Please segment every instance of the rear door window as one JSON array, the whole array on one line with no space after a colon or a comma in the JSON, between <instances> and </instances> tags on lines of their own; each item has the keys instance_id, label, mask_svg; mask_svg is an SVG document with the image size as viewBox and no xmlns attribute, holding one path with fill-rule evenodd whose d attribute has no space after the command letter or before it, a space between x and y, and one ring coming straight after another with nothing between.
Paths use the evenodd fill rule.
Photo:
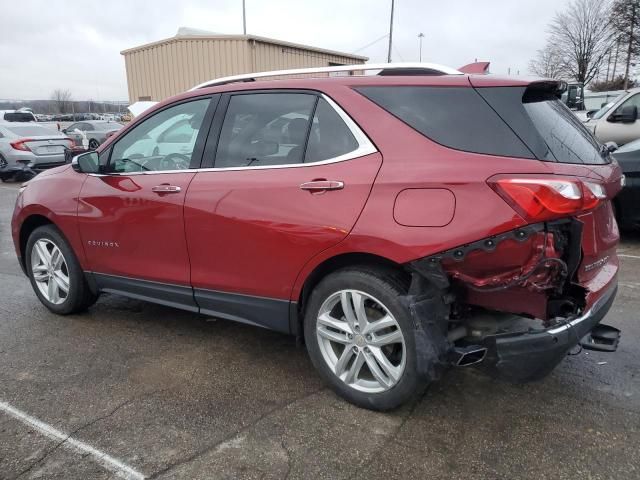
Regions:
<instances>
[{"instance_id":1,"label":"rear door window","mask_svg":"<svg viewBox=\"0 0 640 480\"><path fill-rule=\"evenodd\" d=\"M426 137L442 145L459 150L476 153L513 157L534 158L533 154L522 141L483 99L473 88L463 87L397 86L370 86L355 89L360 93Z\"/></svg>"},{"instance_id":2,"label":"rear door window","mask_svg":"<svg viewBox=\"0 0 640 480\"><path fill-rule=\"evenodd\" d=\"M221 131L215 158L215 168L222 168L297 164L303 161L306 141L309 131L309 120L312 115L318 97L314 94L296 93L253 93L249 94L237 94L230 97Z\"/></svg>"}]
</instances>

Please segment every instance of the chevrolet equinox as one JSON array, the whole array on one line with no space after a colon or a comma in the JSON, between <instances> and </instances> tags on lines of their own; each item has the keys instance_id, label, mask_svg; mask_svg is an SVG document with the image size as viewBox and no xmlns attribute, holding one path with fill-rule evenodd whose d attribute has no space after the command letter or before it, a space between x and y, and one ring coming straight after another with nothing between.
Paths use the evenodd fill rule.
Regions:
<instances>
[{"instance_id":1,"label":"chevrolet equinox","mask_svg":"<svg viewBox=\"0 0 640 480\"><path fill-rule=\"evenodd\" d=\"M340 395L359 406L379 410L397 407L452 366L471 365L517 383L544 377L575 347L615 351L620 331L599 323L613 303L617 287L619 234L610 203L623 184L620 168L560 100L563 82L466 74L433 64L391 65L271 72L213 80L157 104L107 140L98 150L77 156L71 164L45 171L21 187L11 225L17 256L41 303L61 316L82 311L94 303L103 291L284 332L304 340L312 362L323 379ZM378 69L377 73L331 77L331 72Z\"/></svg>"}]
</instances>

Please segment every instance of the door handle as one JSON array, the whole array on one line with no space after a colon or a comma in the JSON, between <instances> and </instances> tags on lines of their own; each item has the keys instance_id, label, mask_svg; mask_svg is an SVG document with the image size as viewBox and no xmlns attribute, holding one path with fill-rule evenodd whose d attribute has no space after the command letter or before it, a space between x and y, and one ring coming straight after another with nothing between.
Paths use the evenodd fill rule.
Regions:
<instances>
[{"instance_id":1,"label":"door handle","mask_svg":"<svg viewBox=\"0 0 640 480\"><path fill-rule=\"evenodd\" d=\"M339 190L344 188L344 182L340 181L330 180L316 180L308 182L300 184L300 189L312 192L321 192L329 190Z\"/></svg>"},{"instance_id":2,"label":"door handle","mask_svg":"<svg viewBox=\"0 0 640 480\"><path fill-rule=\"evenodd\" d=\"M178 193L181 191L181 187L173 185L167 184L160 184L162 185L158 185L151 188L152 192L160 194Z\"/></svg>"}]
</instances>

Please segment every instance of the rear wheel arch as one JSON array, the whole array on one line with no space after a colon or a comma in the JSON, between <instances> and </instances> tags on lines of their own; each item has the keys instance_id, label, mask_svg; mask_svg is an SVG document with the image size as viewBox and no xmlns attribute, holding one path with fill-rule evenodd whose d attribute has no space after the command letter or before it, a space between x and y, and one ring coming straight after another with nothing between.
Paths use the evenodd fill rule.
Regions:
<instances>
[{"instance_id":1,"label":"rear wheel arch","mask_svg":"<svg viewBox=\"0 0 640 480\"><path fill-rule=\"evenodd\" d=\"M295 305L295 312L292 312L290 325L293 334L302 338L305 310L310 296L315 287L325 278L336 271L350 268L371 271L392 276L399 282L409 287L410 275L401 265L385 257L369 253L357 252L351 252L337 255L329 258L317 265L305 279L299 296Z\"/></svg>"}]
</instances>

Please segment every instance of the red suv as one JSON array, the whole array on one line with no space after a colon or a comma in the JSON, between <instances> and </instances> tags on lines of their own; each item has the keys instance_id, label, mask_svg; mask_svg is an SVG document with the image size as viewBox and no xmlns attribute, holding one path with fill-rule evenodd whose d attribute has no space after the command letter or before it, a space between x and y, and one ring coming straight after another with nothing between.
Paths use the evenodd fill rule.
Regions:
<instances>
[{"instance_id":1,"label":"red suv","mask_svg":"<svg viewBox=\"0 0 640 480\"><path fill-rule=\"evenodd\" d=\"M598 324L612 304L617 286L619 234L610 203L623 184L620 169L559 99L564 84L554 81L467 75L448 68L422 64L415 68L389 65L374 75L258 80L244 76L211 82L158 104L92 152L76 157L72 164L44 172L20 188L12 224L16 253L40 301L55 314L77 313L93 304L101 292L109 292L284 332L304 338L311 360L321 375L340 395L360 406L381 410L396 407L451 365L474 365L511 380L526 381L546 375L577 345L615 351L619 331Z\"/></svg>"}]
</instances>

